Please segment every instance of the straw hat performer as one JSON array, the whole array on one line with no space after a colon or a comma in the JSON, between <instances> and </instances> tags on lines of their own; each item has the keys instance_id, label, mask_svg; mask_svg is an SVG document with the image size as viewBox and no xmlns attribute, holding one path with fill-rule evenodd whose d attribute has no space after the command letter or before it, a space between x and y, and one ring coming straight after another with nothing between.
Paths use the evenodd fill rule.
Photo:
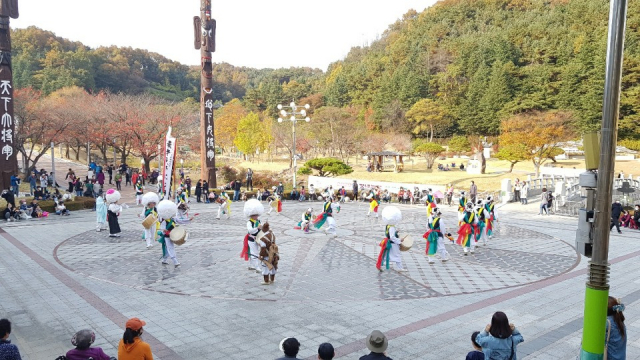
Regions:
<instances>
[{"instance_id":1,"label":"straw hat performer","mask_svg":"<svg viewBox=\"0 0 640 360\"><path fill-rule=\"evenodd\" d=\"M136 205L144 205L143 203L143 199L144 187L142 184L142 179L140 178L138 178L136 184L135 183L136 201Z\"/></svg>"},{"instance_id":2,"label":"straw hat performer","mask_svg":"<svg viewBox=\"0 0 640 360\"><path fill-rule=\"evenodd\" d=\"M246 225L248 233L245 236L243 244L243 249L240 255L245 261L249 261L249 270L254 270L259 273L261 273L261 263L259 259L260 246L256 242L256 235L261 231L262 226L258 217L264 213L264 207L260 201L256 199L249 199L244 206L244 215L249 218Z\"/></svg>"},{"instance_id":3,"label":"straw hat performer","mask_svg":"<svg viewBox=\"0 0 640 360\"><path fill-rule=\"evenodd\" d=\"M117 191L113 189L108 189L105 196L108 204L107 213L107 219L109 227L110 237L120 237L121 230L119 225L118 218L123 207L117 204L121 197L121 194Z\"/></svg>"},{"instance_id":4,"label":"straw hat performer","mask_svg":"<svg viewBox=\"0 0 640 360\"><path fill-rule=\"evenodd\" d=\"M161 200L157 207L158 216L160 221L160 227L158 233L159 237L159 241L162 245L162 254L161 263L164 265L168 265L168 258L172 260L175 267L178 267L180 264L177 259L174 245L170 239L170 233L176 226L174 218L177 212L177 205L173 202L169 200Z\"/></svg>"},{"instance_id":5,"label":"straw hat performer","mask_svg":"<svg viewBox=\"0 0 640 360\"><path fill-rule=\"evenodd\" d=\"M141 204L145 206L144 211L138 216L144 219L150 215L152 215L158 220L158 212L156 206L159 201L159 197L156 193L152 192L148 192L142 196ZM151 248L155 239L157 235L157 229L159 224L156 220L149 228L145 228L143 233L143 237L146 241L147 249Z\"/></svg>"},{"instance_id":6,"label":"straw hat performer","mask_svg":"<svg viewBox=\"0 0 640 360\"><path fill-rule=\"evenodd\" d=\"M383 264L387 263L385 266L388 271L389 267L389 262L395 262L395 270L403 272L407 270L402 267L402 260L400 250L400 243L403 241L399 237L397 226L402 220L402 215L400 210L394 206L386 206L382 212L382 220L385 225L385 237L380 244L381 247L376 267L379 271L383 271Z\"/></svg>"},{"instance_id":7,"label":"straw hat performer","mask_svg":"<svg viewBox=\"0 0 640 360\"><path fill-rule=\"evenodd\" d=\"M294 229L298 229L296 230L302 229L307 235L309 232L310 224L313 217L313 210L312 208L308 208L302 215L302 219L301 220Z\"/></svg>"}]
</instances>

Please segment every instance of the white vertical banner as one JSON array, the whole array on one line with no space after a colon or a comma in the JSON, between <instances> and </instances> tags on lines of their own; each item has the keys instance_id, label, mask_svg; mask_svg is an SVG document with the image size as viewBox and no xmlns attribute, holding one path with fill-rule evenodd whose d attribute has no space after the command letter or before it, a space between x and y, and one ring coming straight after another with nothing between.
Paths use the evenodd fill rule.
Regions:
<instances>
[{"instance_id":1,"label":"white vertical banner","mask_svg":"<svg viewBox=\"0 0 640 360\"><path fill-rule=\"evenodd\" d=\"M165 200L169 199L173 174L176 149L176 139L171 136L171 127L169 127L165 140L164 157L163 173L162 177L163 195L163 199Z\"/></svg>"}]
</instances>

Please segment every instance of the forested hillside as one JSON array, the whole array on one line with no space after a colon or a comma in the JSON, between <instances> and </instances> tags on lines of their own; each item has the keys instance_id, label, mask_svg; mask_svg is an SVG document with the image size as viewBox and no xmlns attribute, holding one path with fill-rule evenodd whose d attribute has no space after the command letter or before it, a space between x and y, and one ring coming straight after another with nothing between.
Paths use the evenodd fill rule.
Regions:
<instances>
[{"instance_id":1,"label":"forested hillside","mask_svg":"<svg viewBox=\"0 0 640 360\"><path fill-rule=\"evenodd\" d=\"M380 40L365 48L354 48L344 60L333 63L328 71L324 93L327 104L338 107L356 105L368 108L373 113L367 125L383 130L412 130L415 124L405 122L403 116L419 99L428 98L434 101L432 105L452 118L437 130L436 136L447 136L456 131L468 134L498 135L501 121L510 115L535 110L541 111L559 109L572 111L577 130L598 128L601 115L609 2L601 0L510 0L448 0L440 2L421 13L410 11L399 21L389 27ZM621 137L640 137L640 53L638 33L640 22L640 3L630 1L628 12L620 132ZM413 136L425 136L418 128Z\"/></svg>"}]
</instances>

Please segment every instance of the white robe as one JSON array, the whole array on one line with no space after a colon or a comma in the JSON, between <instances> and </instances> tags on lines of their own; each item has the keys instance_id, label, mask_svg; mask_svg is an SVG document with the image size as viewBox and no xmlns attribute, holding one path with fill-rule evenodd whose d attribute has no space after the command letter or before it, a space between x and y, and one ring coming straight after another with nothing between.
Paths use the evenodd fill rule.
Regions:
<instances>
[{"instance_id":1,"label":"white robe","mask_svg":"<svg viewBox=\"0 0 640 360\"><path fill-rule=\"evenodd\" d=\"M392 244L389 254L389 262L395 262L397 267L402 268L401 264L402 260L400 248L401 239L397 237L397 234L395 226L391 226L389 229L389 240Z\"/></svg>"},{"instance_id":2,"label":"white robe","mask_svg":"<svg viewBox=\"0 0 640 360\"><path fill-rule=\"evenodd\" d=\"M255 236L261 231L257 228L253 228L253 223L249 219L247 222L247 230L249 234L249 240L248 244L250 252L249 261L249 267L256 269L261 269L261 262L258 258L260 249L260 246L254 241L250 241L255 239Z\"/></svg>"}]
</instances>

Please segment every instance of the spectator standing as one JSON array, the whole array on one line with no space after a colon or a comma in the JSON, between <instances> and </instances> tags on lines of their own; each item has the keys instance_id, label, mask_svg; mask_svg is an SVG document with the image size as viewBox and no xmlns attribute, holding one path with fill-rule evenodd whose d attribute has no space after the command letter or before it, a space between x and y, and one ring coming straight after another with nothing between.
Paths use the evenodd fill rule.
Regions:
<instances>
[{"instance_id":1,"label":"spectator standing","mask_svg":"<svg viewBox=\"0 0 640 360\"><path fill-rule=\"evenodd\" d=\"M82 179L77 178L75 181L74 188L76 196L77 196L81 197L83 194L83 184L81 180Z\"/></svg>"},{"instance_id":2,"label":"spectator standing","mask_svg":"<svg viewBox=\"0 0 640 360\"><path fill-rule=\"evenodd\" d=\"M238 201L240 196L240 192L242 184L241 180L236 180L232 186L233 186L234 194L233 201Z\"/></svg>"},{"instance_id":3,"label":"spectator standing","mask_svg":"<svg viewBox=\"0 0 640 360\"><path fill-rule=\"evenodd\" d=\"M632 221L634 222L635 226L636 229L640 229L640 205L635 205L633 219Z\"/></svg>"},{"instance_id":4,"label":"spectator standing","mask_svg":"<svg viewBox=\"0 0 640 360\"><path fill-rule=\"evenodd\" d=\"M521 193L520 195L521 189L521 184L518 178L516 181L514 187L514 201L518 202L520 199Z\"/></svg>"},{"instance_id":5,"label":"spectator standing","mask_svg":"<svg viewBox=\"0 0 640 360\"><path fill-rule=\"evenodd\" d=\"M132 169L129 167L127 167L125 173L125 186L132 185Z\"/></svg>"},{"instance_id":6,"label":"spectator standing","mask_svg":"<svg viewBox=\"0 0 640 360\"><path fill-rule=\"evenodd\" d=\"M109 177L109 183L111 186L113 178L113 173L114 169L113 164L111 164L106 166L108 175Z\"/></svg>"},{"instance_id":7,"label":"spectator standing","mask_svg":"<svg viewBox=\"0 0 640 360\"><path fill-rule=\"evenodd\" d=\"M522 184L520 192L522 192L520 194L521 204L524 205L528 204L528 198L527 200L528 194L528 185L527 183L523 181Z\"/></svg>"},{"instance_id":8,"label":"spectator standing","mask_svg":"<svg viewBox=\"0 0 640 360\"><path fill-rule=\"evenodd\" d=\"M37 183L38 177L36 173L37 172L32 172L27 179L30 185L30 194L32 197L37 186Z\"/></svg>"},{"instance_id":9,"label":"spectator standing","mask_svg":"<svg viewBox=\"0 0 640 360\"><path fill-rule=\"evenodd\" d=\"M609 296L608 299L607 318L606 331L606 338L605 347L607 360L626 360L626 355L627 335L626 327L624 323L625 318L623 314L625 307L618 299Z\"/></svg>"},{"instance_id":10,"label":"spectator standing","mask_svg":"<svg viewBox=\"0 0 640 360\"><path fill-rule=\"evenodd\" d=\"M143 327L147 323L137 318L131 318L125 324L126 329L118 347L118 360L152 360L153 358L149 344L143 341L140 336L143 334Z\"/></svg>"},{"instance_id":11,"label":"spectator standing","mask_svg":"<svg viewBox=\"0 0 640 360\"><path fill-rule=\"evenodd\" d=\"M71 343L77 348L67 351L66 356L67 360L85 360L91 358L95 360L110 360L109 356L105 354L103 350L99 347L92 348L91 346L95 341L95 333L90 330L81 330L72 336Z\"/></svg>"},{"instance_id":12,"label":"spectator standing","mask_svg":"<svg viewBox=\"0 0 640 360\"><path fill-rule=\"evenodd\" d=\"M547 207L548 205L548 200L547 189L543 187L540 199L541 200L539 214L537 215L543 215L543 211L549 216Z\"/></svg>"},{"instance_id":13,"label":"spectator standing","mask_svg":"<svg viewBox=\"0 0 640 360\"><path fill-rule=\"evenodd\" d=\"M7 319L0 319L0 359L5 360L22 360L18 349L16 345L12 344L8 338L11 332L11 322Z\"/></svg>"},{"instance_id":14,"label":"spectator standing","mask_svg":"<svg viewBox=\"0 0 640 360\"><path fill-rule=\"evenodd\" d=\"M446 196L448 206L451 206L454 189L453 185L451 183L447 185Z\"/></svg>"},{"instance_id":15,"label":"spectator standing","mask_svg":"<svg viewBox=\"0 0 640 360\"><path fill-rule=\"evenodd\" d=\"M485 355L482 351L482 347L476 342L477 336L480 332L476 331L471 336L471 340L474 351L469 352L467 355L465 360L483 360L485 359Z\"/></svg>"},{"instance_id":16,"label":"spectator standing","mask_svg":"<svg viewBox=\"0 0 640 360\"><path fill-rule=\"evenodd\" d=\"M98 192L99 195L100 193L104 187L105 179L105 175L103 171L101 170L100 169L97 173L96 178L96 182L100 185L100 189Z\"/></svg>"},{"instance_id":17,"label":"spectator standing","mask_svg":"<svg viewBox=\"0 0 640 360\"><path fill-rule=\"evenodd\" d=\"M1 197L5 199L7 203L12 204L15 208L15 197L12 191L8 189L6 190L4 190L1 196Z\"/></svg>"},{"instance_id":18,"label":"spectator standing","mask_svg":"<svg viewBox=\"0 0 640 360\"><path fill-rule=\"evenodd\" d=\"M253 172L251 168L248 168L246 176L246 187L247 191L253 191L253 182L252 180L253 176Z\"/></svg>"},{"instance_id":19,"label":"spectator standing","mask_svg":"<svg viewBox=\"0 0 640 360\"><path fill-rule=\"evenodd\" d=\"M13 175L12 175L10 179L11 185L11 189L13 193L16 197L19 196L19 190L20 178L15 174Z\"/></svg>"},{"instance_id":20,"label":"spectator standing","mask_svg":"<svg viewBox=\"0 0 640 360\"><path fill-rule=\"evenodd\" d=\"M119 170L118 172L116 172L115 176L114 180L115 178L116 187L118 191L121 191L121 188L122 174Z\"/></svg>"},{"instance_id":21,"label":"spectator standing","mask_svg":"<svg viewBox=\"0 0 640 360\"><path fill-rule=\"evenodd\" d=\"M353 200L356 201L358 200L359 191L359 187L357 181L355 180L353 180L352 188L353 196Z\"/></svg>"},{"instance_id":22,"label":"spectator standing","mask_svg":"<svg viewBox=\"0 0 640 360\"><path fill-rule=\"evenodd\" d=\"M332 360L335 356L335 351L333 346L329 343L323 343L319 346L318 351L318 359L321 360Z\"/></svg>"},{"instance_id":23,"label":"spectator standing","mask_svg":"<svg viewBox=\"0 0 640 360\"><path fill-rule=\"evenodd\" d=\"M313 184L310 184L309 187L309 196L308 194L309 200L316 200L316 194L315 189Z\"/></svg>"},{"instance_id":24,"label":"spectator standing","mask_svg":"<svg viewBox=\"0 0 640 360\"><path fill-rule=\"evenodd\" d=\"M73 181L75 177L75 174L71 168L70 167L65 177L65 179L68 183L69 187L68 186L68 191L69 193L73 192Z\"/></svg>"},{"instance_id":25,"label":"spectator standing","mask_svg":"<svg viewBox=\"0 0 640 360\"><path fill-rule=\"evenodd\" d=\"M202 184L202 194L204 198L205 203L209 203L209 197L208 199L209 191L209 186L207 181L205 179Z\"/></svg>"},{"instance_id":26,"label":"spectator standing","mask_svg":"<svg viewBox=\"0 0 640 360\"><path fill-rule=\"evenodd\" d=\"M200 178L196 184L195 191L195 193L197 202L199 203L201 202L202 188L202 181Z\"/></svg>"},{"instance_id":27,"label":"spectator standing","mask_svg":"<svg viewBox=\"0 0 640 360\"><path fill-rule=\"evenodd\" d=\"M46 188L48 185L48 178L46 172L42 174L41 174L39 178L40 182L40 186L44 188Z\"/></svg>"},{"instance_id":28,"label":"spectator standing","mask_svg":"<svg viewBox=\"0 0 640 360\"><path fill-rule=\"evenodd\" d=\"M517 360L517 345L525 340L513 324L509 323L507 316L504 312L495 312L492 318L491 323L486 326L485 330L479 333L476 338L476 342L481 346L486 359L510 359Z\"/></svg>"},{"instance_id":29,"label":"spectator standing","mask_svg":"<svg viewBox=\"0 0 640 360\"><path fill-rule=\"evenodd\" d=\"M616 200L612 205L612 211L610 229L611 231L615 225L615 227L620 235L622 233L620 229L620 217L623 210L623 208L619 200Z\"/></svg>"},{"instance_id":30,"label":"spectator standing","mask_svg":"<svg viewBox=\"0 0 640 360\"><path fill-rule=\"evenodd\" d=\"M276 189L276 194L282 197L282 196L284 192L284 187L282 183L283 182L279 182L279 184Z\"/></svg>"},{"instance_id":31,"label":"spectator standing","mask_svg":"<svg viewBox=\"0 0 640 360\"><path fill-rule=\"evenodd\" d=\"M296 338L286 338L281 341L280 346L280 350L284 352L284 357L279 358L275 360L298 359L297 355L299 351L300 344Z\"/></svg>"},{"instance_id":32,"label":"spectator standing","mask_svg":"<svg viewBox=\"0 0 640 360\"><path fill-rule=\"evenodd\" d=\"M371 351L370 354L360 357L359 360L392 360L390 357L386 356L385 351L388 346L388 341L386 337L383 333L378 330L374 330L368 337L366 341L366 347Z\"/></svg>"},{"instance_id":33,"label":"spectator standing","mask_svg":"<svg viewBox=\"0 0 640 360\"><path fill-rule=\"evenodd\" d=\"M470 192L470 196L472 203L476 204L477 192L477 186L476 186L474 181L471 181Z\"/></svg>"}]
</instances>

